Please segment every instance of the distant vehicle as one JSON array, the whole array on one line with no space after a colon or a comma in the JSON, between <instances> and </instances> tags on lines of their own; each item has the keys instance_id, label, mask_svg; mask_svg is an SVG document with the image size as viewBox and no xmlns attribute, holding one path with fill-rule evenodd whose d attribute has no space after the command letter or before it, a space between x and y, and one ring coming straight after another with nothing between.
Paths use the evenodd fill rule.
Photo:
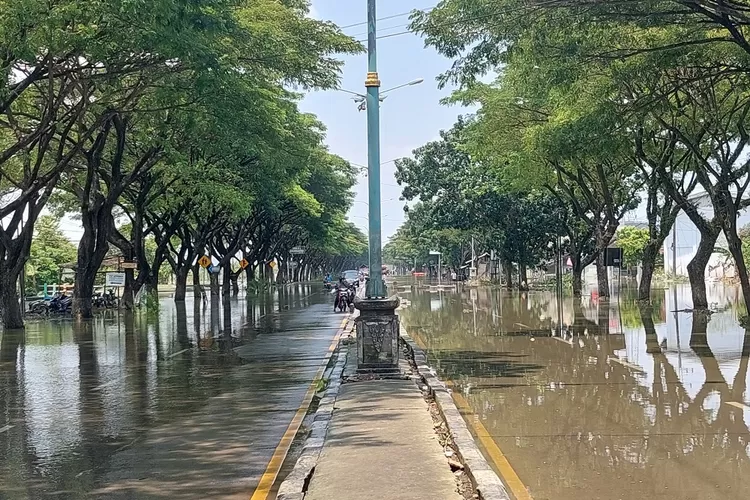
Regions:
<instances>
[{"instance_id":1,"label":"distant vehicle","mask_svg":"<svg viewBox=\"0 0 750 500\"><path fill-rule=\"evenodd\" d=\"M352 284L359 280L359 271L357 270L348 270L341 273L341 277L343 277L348 283Z\"/></svg>"}]
</instances>

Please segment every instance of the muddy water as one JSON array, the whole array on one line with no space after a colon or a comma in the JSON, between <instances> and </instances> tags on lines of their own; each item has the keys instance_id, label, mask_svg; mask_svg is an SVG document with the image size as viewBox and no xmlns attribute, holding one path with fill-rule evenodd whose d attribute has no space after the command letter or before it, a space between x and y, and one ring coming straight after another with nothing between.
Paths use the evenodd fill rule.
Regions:
<instances>
[{"instance_id":1,"label":"muddy water","mask_svg":"<svg viewBox=\"0 0 750 500\"><path fill-rule=\"evenodd\" d=\"M489 434L485 454L506 479L516 473L533 500L632 499L750 499L750 397L747 392L750 334L737 325L739 291L732 288L714 287L708 292L714 309L721 310L709 318L678 311L690 306L688 287L657 292L652 309L639 309L627 292L608 301L585 296L580 302L567 297L559 306L553 293L512 294L487 288L443 293L415 290L402 295L410 303L401 313L404 326L427 351L432 366L451 384L474 432ZM511 467L501 465L498 449L505 455Z\"/></svg>"}]
</instances>

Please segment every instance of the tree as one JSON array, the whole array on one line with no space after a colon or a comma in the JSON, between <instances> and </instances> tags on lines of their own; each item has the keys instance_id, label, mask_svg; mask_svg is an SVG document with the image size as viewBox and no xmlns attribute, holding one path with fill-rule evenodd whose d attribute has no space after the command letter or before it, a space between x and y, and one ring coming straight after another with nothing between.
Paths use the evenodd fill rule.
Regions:
<instances>
[{"instance_id":1,"label":"tree","mask_svg":"<svg viewBox=\"0 0 750 500\"><path fill-rule=\"evenodd\" d=\"M100 2L82 8L80 2L69 0L53 3L27 0L5 5L0 30L4 36L0 49L0 110L7 119L0 122L0 220L7 221L0 228L0 302L6 327L23 326L14 286L29 250L34 223L54 191L61 187L77 200L84 231L79 247L74 304L78 317L90 317L93 280L111 243L119 247L127 259L138 259L138 276L127 271L126 303L139 285L155 279L181 218L172 219L173 224L145 224L147 206L159 207L159 198L168 194L175 170L198 149L201 160L231 172L263 166L255 172L245 172L245 179L279 178L278 184L293 189L300 171L283 149L296 145L291 136L317 136L316 125L296 112L296 95L287 88L325 88L337 85L341 63L334 55L361 51L362 47L332 24L308 18L306 2L278 2L274 0L158 0L144 4ZM161 232L153 266L145 261L144 240L157 231ZM118 233L116 217L131 217L131 235ZM246 230L238 218L236 241ZM230 259L231 249L224 247L221 259ZM293 148L295 155L306 152Z\"/></svg>"},{"instance_id":2,"label":"tree","mask_svg":"<svg viewBox=\"0 0 750 500\"><path fill-rule=\"evenodd\" d=\"M29 260L26 267L27 283L27 291L36 291L40 285L59 283L60 277L61 265L76 261L76 246L66 238L59 228L59 219L51 215L45 215L40 217L36 224L34 237L31 246Z\"/></svg>"},{"instance_id":3,"label":"tree","mask_svg":"<svg viewBox=\"0 0 750 500\"><path fill-rule=\"evenodd\" d=\"M644 251L649 242L650 238L649 230L632 226L623 226L618 229L616 236L617 245L623 249L623 259L624 263L628 268L636 266L643 261Z\"/></svg>"},{"instance_id":4,"label":"tree","mask_svg":"<svg viewBox=\"0 0 750 500\"><path fill-rule=\"evenodd\" d=\"M595 0L468 2L449 0L430 12L415 15L412 27L426 35L428 43L457 62L442 76L442 82L456 81L465 89L457 98L484 105L479 115L489 115L489 108L515 108L515 113L487 128L483 132L512 129L503 145L517 151L512 135L523 129L524 149L539 152L533 141L541 137L545 155L532 157L532 161L559 161L566 168L573 157L569 151L614 148L616 162L635 170L628 178L646 188L650 239L644 253L644 271L638 297L647 299L656 256L680 209L684 209L701 233L701 243L688 268L695 308L706 308L705 268L717 237L722 229L731 243L747 302L750 289L745 283L737 228L733 226L747 176L743 159L747 72L750 54L743 30L748 18L739 2L705 2L697 0L604 2ZM707 191L716 215L708 219L694 209L690 194L697 185ZM508 92L489 95L476 81L478 76L492 69L500 70L499 86ZM598 123L599 136L592 143L590 124ZM498 142L495 137L482 136L482 140ZM528 136L529 128L540 133Z\"/></svg>"}]
</instances>

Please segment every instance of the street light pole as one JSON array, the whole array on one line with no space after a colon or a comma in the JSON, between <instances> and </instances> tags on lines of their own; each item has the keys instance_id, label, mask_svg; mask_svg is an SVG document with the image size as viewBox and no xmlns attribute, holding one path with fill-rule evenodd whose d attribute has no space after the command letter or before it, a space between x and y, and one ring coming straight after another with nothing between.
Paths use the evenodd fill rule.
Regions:
<instances>
[{"instance_id":1,"label":"street light pole","mask_svg":"<svg viewBox=\"0 0 750 500\"><path fill-rule=\"evenodd\" d=\"M376 0L367 0L368 38L368 71L365 83L367 90L367 123L368 145L368 182L369 204L369 271L370 277L366 292L367 298L382 298L386 296L382 280L381 228L380 171L380 134L379 99L380 83L377 70L376 27Z\"/></svg>"},{"instance_id":2,"label":"street light pole","mask_svg":"<svg viewBox=\"0 0 750 500\"><path fill-rule=\"evenodd\" d=\"M366 299L355 298L355 305L361 313L356 320L357 338L357 358L358 370L362 372L397 373L399 356L399 317L394 313L399 304L398 297L387 298L382 278L380 171L379 102L380 83L377 71L376 42L376 0L367 0L368 40L368 71L365 83L367 90L367 115L368 149L369 267L370 275L366 289Z\"/></svg>"}]
</instances>

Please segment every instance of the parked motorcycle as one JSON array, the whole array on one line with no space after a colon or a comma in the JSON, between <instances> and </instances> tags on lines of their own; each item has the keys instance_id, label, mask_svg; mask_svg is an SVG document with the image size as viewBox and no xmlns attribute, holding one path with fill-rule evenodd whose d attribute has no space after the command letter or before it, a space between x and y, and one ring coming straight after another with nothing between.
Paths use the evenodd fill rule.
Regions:
<instances>
[{"instance_id":1,"label":"parked motorcycle","mask_svg":"<svg viewBox=\"0 0 750 500\"><path fill-rule=\"evenodd\" d=\"M48 312L55 314L70 314L72 310L72 297L67 295L58 293L51 300L48 305Z\"/></svg>"},{"instance_id":2,"label":"parked motorcycle","mask_svg":"<svg viewBox=\"0 0 750 500\"><path fill-rule=\"evenodd\" d=\"M34 314L44 315L48 313L49 307L49 301L44 299L38 300L29 305L29 313Z\"/></svg>"},{"instance_id":3,"label":"parked motorcycle","mask_svg":"<svg viewBox=\"0 0 750 500\"><path fill-rule=\"evenodd\" d=\"M96 293L92 298L92 306L99 308L117 308L119 304L119 299L115 295L114 290L110 290L104 294L100 293Z\"/></svg>"}]
</instances>

